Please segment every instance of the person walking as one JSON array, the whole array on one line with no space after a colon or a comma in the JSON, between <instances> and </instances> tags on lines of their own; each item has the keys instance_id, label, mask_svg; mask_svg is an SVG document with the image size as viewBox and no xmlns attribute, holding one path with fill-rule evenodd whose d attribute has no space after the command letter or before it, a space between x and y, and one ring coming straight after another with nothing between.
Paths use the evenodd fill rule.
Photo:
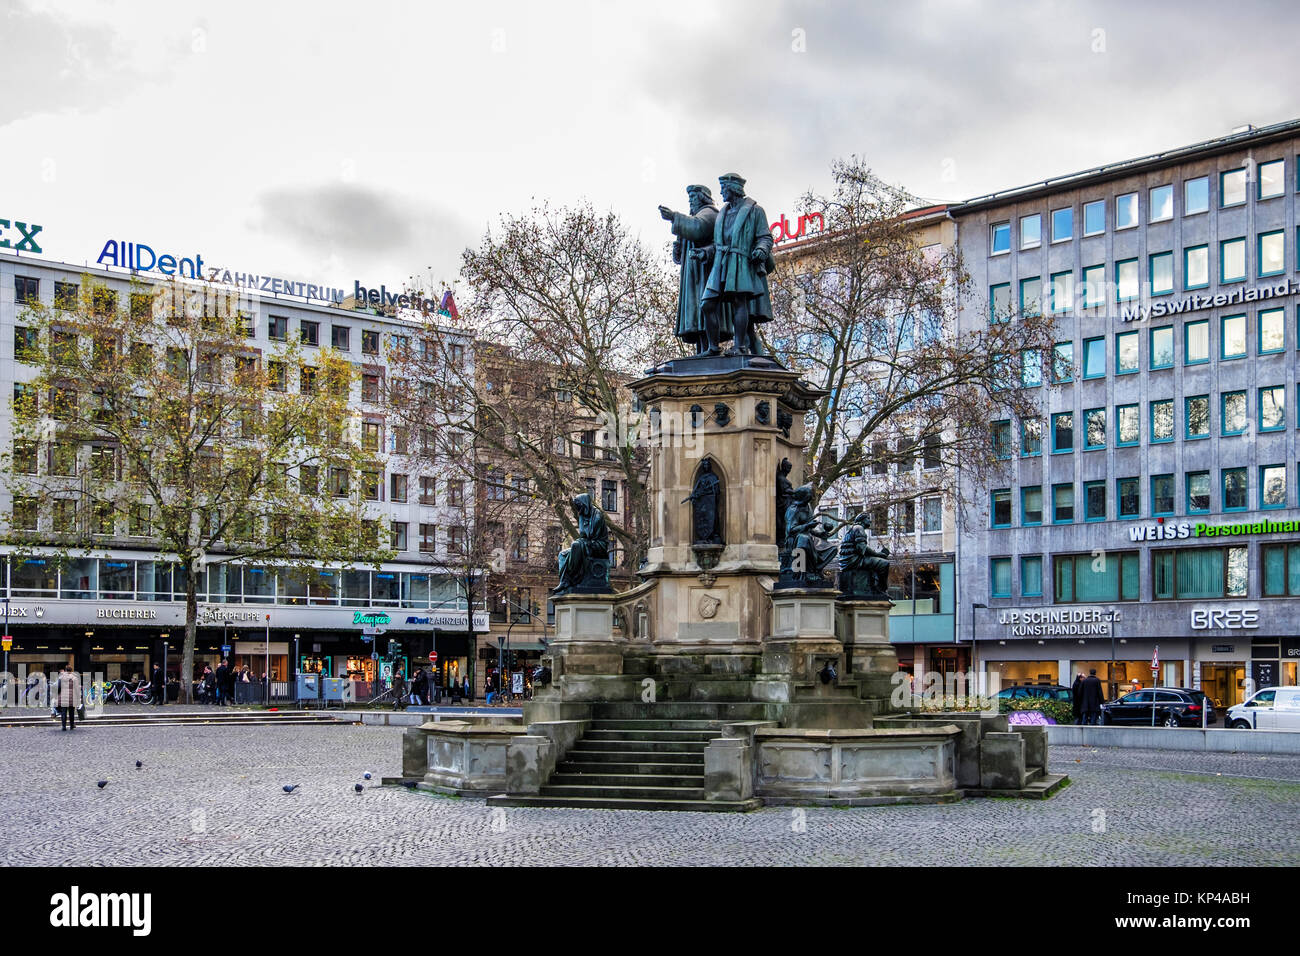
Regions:
<instances>
[{"instance_id":1,"label":"person walking","mask_svg":"<svg viewBox=\"0 0 1300 956\"><path fill-rule=\"evenodd\" d=\"M225 704L224 696L225 686L225 681L228 668L227 661L223 658L217 668L213 676L214 703L220 706Z\"/></svg>"},{"instance_id":2,"label":"person walking","mask_svg":"<svg viewBox=\"0 0 1300 956\"><path fill-rule=\"evenodd\" d=\"M209 704L215 703L217 699L216 689L216 678L214 672L209 664L205 664L203 673L201 678L202 696L202 702Z\"/></svg>"},{"instance_id":3,"label":"person walking","mask_svg":"<svg viewBox=\"0 0 1300 956\"><path fill-rule=\"evenodd\" d=\"M150 703L157 705L164 704L165 686L161 665L155 663L153 667L151 678L151 692Z\"/></svg>"},{"instance_id":4,"label":"person walking","mask_svg":"<svg viewBox=\"0 0 1300 956\"><path fill-rule=\"evenodd\" d=\"M1084 676L1081 669L1077 673L1071 689L1071 698L1074 724L1079 725L1083 723L1083 713L1081 703L1081 688L1084 680Z\"/></svg>"},{"instance_id":5,"label":"person walking","mask_svg":"<svg viewBox=\"0 0 1300 956\"><path fill-rule=\"evenodd\" d=\"M82 704L82 694L79 676L72 670L71 665L66 663L56 682L57 692L57 703L62 723L62 731L75 730L75 723L78 709Z\"/></svg>"},{"instance_id":6,"label":"person walking","mask_svg":"<svg viewBox=\"0 0 1300 956\"><path fill-rule=\"evenodd\" d=\"M464 700L468 701L472 699L470 682L468 676L463 678L462 685L462 695Z\"/></svg>"},{"instance_id":7,"label":"person walking","mask_svg":"<svg viewBox=\"0 0 1300 956\"><path fill-rule=\"evenodd\" d=\"M1089 676L1082 681L1080 692L1080 703L1085 725L1098 725L1101 705L1105 699L1101 681L1097 678L1095 669L1090 669Z\"/></svg>"}]
</instances>

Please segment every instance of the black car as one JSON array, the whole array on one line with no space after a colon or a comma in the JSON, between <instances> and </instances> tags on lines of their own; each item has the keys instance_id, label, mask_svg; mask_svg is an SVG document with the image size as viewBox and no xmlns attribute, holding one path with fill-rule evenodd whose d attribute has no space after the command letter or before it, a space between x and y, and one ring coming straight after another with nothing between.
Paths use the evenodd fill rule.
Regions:
<instances>
[{"instance_id":1,"label":"black car","mask_svg":"<svg viewBox=\"0 0 1300 956\"><path fill-rule=\"evenodd\" d=\"M1000 690L996 696L1000 700L1007 700L1025 698L1034 698L1056 700L1067 702L1072 702L1072 692L1071 688L1059 685L1018 685Z\"/></svg>"},{"instance_id":2,"label":"black car","mask_svg":"<svg viewBox=\"0 0 1300 956\"><path fill-rule=\"evenodd\" d=\"M1157 687L1132 692L1101 706L1101 723L1107 725L1154 725L1170 727L1200 727L1204 718L1206 726L1217 723L1217 715L1212 704L1202 691L1189 689Z\"/></svg>"}]
</instances>

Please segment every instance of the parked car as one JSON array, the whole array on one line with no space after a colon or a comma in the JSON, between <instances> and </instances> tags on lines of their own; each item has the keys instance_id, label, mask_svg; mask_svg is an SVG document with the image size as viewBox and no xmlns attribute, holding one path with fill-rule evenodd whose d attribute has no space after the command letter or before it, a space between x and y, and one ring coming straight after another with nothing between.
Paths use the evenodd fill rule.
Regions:
<instances>
[{"instance_id":1,"label":"parked car","mask_svg":"<svg viewBox=\"0 0 1300 956\"><path fill-rule=\"evenodd\" d=\"M1204 718L1206 726L1217 723L1217 714L1210 699L1202 691L1183 688L1157 687L1131 692L1101 706L1101 722L1106 725L1156 725L1170 727L1186 726L1200 727Z\"/></svg>"},{"instance_id":2,"label":"parked car","mask_svg":"<svg viewBox=\"0 0 1300 956\"><path fill-rule=\"evenodd\" d=\"M1261 689L1243 703L1229 708L1225 719L1228 727L1238 729L1300 730L1300 687L1273 687Z\"/></svg>"},{"instance_id":3,"label":"parked car","mask_svg":"<svg viewBox=\"0 0 1300 956\"><path fill-rule=\"evenodd\" d=\"M1068 702L1072 701L1072 693L1071 688L1059 685L1020 685L1000 690L996 696L1000 700L1006 700L1024 698L1035 698L1057 700Z\"/></svg>"}]
</instances>

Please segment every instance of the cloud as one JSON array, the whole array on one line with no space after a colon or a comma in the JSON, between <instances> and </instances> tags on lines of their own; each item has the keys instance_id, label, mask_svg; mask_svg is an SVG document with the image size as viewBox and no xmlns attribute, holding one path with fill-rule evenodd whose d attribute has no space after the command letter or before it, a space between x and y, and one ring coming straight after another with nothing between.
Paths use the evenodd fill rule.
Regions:
<instances>
[{"instance_id":1,"label":"cloud","mask_svg":"<svg viewBox=\"0 0 1300 956\"><path fill-rule=\"evenodd\" d=\"M20 0L0 1L0 60L5 72L5 95L0 97L0 127L32 116L70 111L89 112L120 98L150 78L133 66L120 35L108 25L79 23L53 13L35 10Z\"/></svg>"},{"instance_id":2,"label":"cloud","mask_svg":"<svg viewBox=\"0 0 1300 956\"><path fill-rule=\"evenodd\" d=\"M349 182L274 188L259 194L251 227L273 239L279 239L302 256L324 265L334 264L379 271L381 275L404 276L415 270L422 274L430 264L458 265L461 251L480 236L482 227L438 204L416 201L372 187Z\"/></svg>"}]
</instances>

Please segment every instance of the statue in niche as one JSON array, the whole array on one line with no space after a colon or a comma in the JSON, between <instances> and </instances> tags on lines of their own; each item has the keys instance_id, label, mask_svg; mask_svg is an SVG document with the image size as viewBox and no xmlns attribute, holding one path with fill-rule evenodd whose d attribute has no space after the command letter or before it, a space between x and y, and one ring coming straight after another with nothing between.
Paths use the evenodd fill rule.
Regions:
<instances>
[{"instance_id":1,"label":"statue in niche","mask_svg":"<svg viewBox=\"0 0 1300 956\"><path fill-rule=\"evenodd\" d=\"M870 546L869 535L865 527L869 519L864 511L853 517L839 547L839 565L838 588L847 598L859 600L888 600L889 557L891 553L887 547L877 550Z\"/></svg>"},{"instance_id":2,"label":"statue in niche","mask_svg":"<svg viewBox=\"0 0 1300 956\"><path fill-rule=\"evenodd\" d=\"M721 504L722 480L714 473L712 459L706 457L700 464L691 495L682 502L692 502L693 545L721 545L725 543L723 537Z\"/></svg>"},{"instance_id":3,"label":"statue in niche","mask_svg":"<svg viewBox=\"0 0 1300 956\"><path fill-rule=\"evenodd\" d=\"M604 514L593 502L590 494L584 493L573 498L571 504L578 527L578 538L573 541L569 549L562 551L559 556L559 583L552 593L563 594L572 592L589 593L609 592L608 531Z\"/></svg>"},{"instance_id":4,"label":"statue in niche","mask_svg":"<svg viewBox=\"0 0 1300 956\"><path fill-rule=\"evenodd\" d=\"M790 505L793 497L793 486L788 477L792 469L792 464L788 458L783 458L777 470L776 483L776 540L778 547L783 549L786 536L786 512Z\"/></svg>"}]
</instances>

